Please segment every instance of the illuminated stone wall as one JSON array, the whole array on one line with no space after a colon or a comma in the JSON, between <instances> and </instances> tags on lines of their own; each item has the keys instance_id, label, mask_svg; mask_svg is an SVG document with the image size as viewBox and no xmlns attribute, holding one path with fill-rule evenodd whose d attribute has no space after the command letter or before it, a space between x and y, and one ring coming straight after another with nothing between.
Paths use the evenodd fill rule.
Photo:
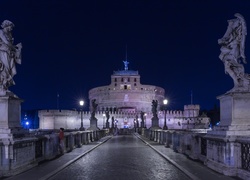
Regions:
<instances>
[{"instance_id":1,"label":"illuminated stone wall","mask_svg":"<svg viewBox=\"0 0 250 180\"><path fill-rule=\"evenodd\" d=\"M140 76L137 71L125 70L121 71L115 71L111 78L111 83L110 85L98 87L94 88L89 91L89 98L90 102L95 98L98 105L98 110L103 111L109 110L110 111L116 111L123 112L132 111L137 113L142 111L147 113L151 112L152 100L158 100L159 105L158 108L159 110L165 96L165 90L160 87L152 85L142 85L140 82ZM92 108L90 105L90 111Z\"/></svg>"}]
</instances>

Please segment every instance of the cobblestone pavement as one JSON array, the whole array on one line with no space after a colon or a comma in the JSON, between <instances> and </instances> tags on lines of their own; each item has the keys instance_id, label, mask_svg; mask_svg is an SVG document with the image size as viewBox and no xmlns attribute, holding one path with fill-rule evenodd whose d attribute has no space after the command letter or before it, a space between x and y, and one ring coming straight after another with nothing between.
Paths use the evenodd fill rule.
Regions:
<instances>
[{"instance_id":1,"label":"cobblestone pavement","mask_svg":"<svg viewBox=\"0 0 250 180\"><path fill-rule=\"evenodd\" d=\"M190 179L179 169L165 159L157 153L135 136L131 135L121 135L119 136L115 136L104 144L96 149L90 153L84 156L74 163L53 177L51 178L54 180L70 179L93 180L98 180L102 179L107 180L151 180L155 179L160 180L171 179L185 180Z\"/></svg>"},{"instance_id":2,"label":"cobblestone pavement","mask_svg":"<svg viewBox=\"0 0 250 180\"><path fill-rule=\"evenodd\" d=\"M167 160L173 164L187 174L191 179L204 180L241 180L240 178L236 177L231 177L223 175L214 171L210 169L200 162L195 161L190 159L186 156L182 154L174 152L171 148L166 148L165 146L153 141L151 141L142 136L138 135L140 134L134 134L153 149L160 154Z\"/></svg>"}]
</instances>

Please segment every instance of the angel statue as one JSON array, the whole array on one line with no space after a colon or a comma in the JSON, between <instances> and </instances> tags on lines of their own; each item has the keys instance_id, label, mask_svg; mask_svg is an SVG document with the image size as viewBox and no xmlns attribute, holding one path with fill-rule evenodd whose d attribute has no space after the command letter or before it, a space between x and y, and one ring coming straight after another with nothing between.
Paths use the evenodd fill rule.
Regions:
<instances>
[{"instance_id":1,"label":"angel statue","mask_svg":"<svg viewBox=\"0 0 250 180\"><path fill-rule=\"evenodd\" d=\"M16 44L18 45L13 45L14 39L11 32L14 26L12 22L8 20L4 20L1 25L2 29L0 29L0 95L4 95L10 86L15 84L13 78L16 73L16 69L15 65L16 63L21 64L21 52L22 44L20 43Z\"/></svg>"},{"instance_id":2,"label":"angel statue","mask_svg":"<svg viewBox=\"0 0 250 180\"><path fill-rule=\"evenodd\" d=\"M94 99L90 102L92 103L92 108L91 117L94 118L95 116L95 112L96 114L98 104L96 103L96 99Z\"/></svg>"},{"instance_id":3,"label":"angel statue","mask_svg":"<svg viewBox=\"0 0 250 180\"><path fill-rule=\"evenodd\" d=\"M247 32L246 22L245 21L242 15L238 13L237 13L233 16L237 17L234 19L228 20L228 27L226 31L226 32L222 38L218 40L218 44L221 45L221 49L220 47L221 52L219 56L219 57L222 61L224 63L225 69L225 73L230 75L234 82L234 88L230 91L249 91L249 75L244 73L244 67L242 63L246 64L247 63L245 54L244 49L245 51L245 43Z\"/></svg>"},{"instance_id":4,"label":"angel statue","mask_svg":"<svg viewBox=\"0 0 250 180\"><path fill-rule=\"evenodd\" d=\"M153 117L159 117L157 115L157 111L158 101L156 100L152 100L152 111Z\"/></svg>"},{"instance_id":5,"label":"angel statue","mask_svg":"<svg viewBox=\"0 0 250 180\"><path fill-rule=\"evenodd\" d=\"M127 61L123 61L125 68L123 68L127 71L128 70L128 66L129 62L126 60Z\"/></svg>"}]
</instances>

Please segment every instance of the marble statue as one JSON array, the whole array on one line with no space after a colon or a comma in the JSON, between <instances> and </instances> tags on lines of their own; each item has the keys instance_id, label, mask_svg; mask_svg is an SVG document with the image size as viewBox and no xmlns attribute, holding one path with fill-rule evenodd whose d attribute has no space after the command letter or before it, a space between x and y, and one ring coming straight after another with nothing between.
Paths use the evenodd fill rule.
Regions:
<instances>
[{"instance_id":1,"label":"marble statue","mask_svg":"<svg viewBox=\"0 0 250 180\"><path fill-rule=\"evenodd\" d=\"M109 122L110 115L108 110L107 112L106 110L105 114L106 118L106 122Z\"/></svg>"},{"instance_id":2,"label":"marble statue","mask_svg":"<svg viewBox=\"0 0 250 180\"><path fill-rule=\"evenodd\" d=\"M156 100L152 100L152 109L153 117L158 117L157 114L158 101Z\"/></svg>"},{"instance_id":3,"label":"marble statue","mask_svg":"<svg viewBox=\"0 0 250 180\"><path fill-rule=\"evenodd\" d=\"M141 121L141 127L144 128L145 126L145 122L144 118L145 112L141 111L140 113Z\"/></svg>"},{"instance_id":4,"label":"marble statue","mask_svg":"<svg viewBox=\"0 0 250 180\"><path fill-rule=\"evenodd\" d=\"M224 35L221 39L218 40L218 44L221 45L221 49L220 47L221 52L219 56L219 57L222 61L224 63L225 69L225 73L230 75L234 82L234 88L230 91L249 91L250 89L249 88L250 76L244 72L244 68L243 63L245 64L247 63L245 53L244 54L245 46L245 42L247 33L247 29L245 21L242 15L238 13L237 13L233 16L237 17L234 19L228 20L228 27Z\"/></svg>"},{"instance_id":5,"label":"marble statue","mask_svg":"<svg viewBox=\"0 0 250 180\"><path fill-rule=\"evenodd\" d=\"M114 117L112 115L111 121L112 119L111 124L112 122L111 127L114 128Z\"/></svg>"},{"instance_id":6,"label":"marble statue","mask_svg":"<svg viewBox=\"0 0 250 180\"><path fill-rule=\"evenodd\" d=\"M1 25L2 29L0 29L0 90L1 94L6 93L6 92L10 86L15 85L13 78L16 74L16 69L15 64L21 64L21 51L22 45L23 44L19 43L16 45L12 44L14 43L14 39L11 32L14 26L12 22L8 20L4 20Z\"/></svg>"},{"instance_id":7,"label":"marble statue","mask_svg":"<svg viewBox=\"0 0 250 180\"><path fill-rule=\"evenodd\" d=\"M95 115L97 108L98 104L96 103L96 99L93 99L92 102L92 108L91 117L94 118L95 116Z\"/></svg>"},{"instance_id":8,"label":"marble statue","mask_svg":"<svg viewBox=\"0 0 250 180\"><path fill-rule=\"evenodd\" d=\"M145 112L141 111L140 114L141 120L144 121L144 118Z\"/></svg>"}]
</instances>

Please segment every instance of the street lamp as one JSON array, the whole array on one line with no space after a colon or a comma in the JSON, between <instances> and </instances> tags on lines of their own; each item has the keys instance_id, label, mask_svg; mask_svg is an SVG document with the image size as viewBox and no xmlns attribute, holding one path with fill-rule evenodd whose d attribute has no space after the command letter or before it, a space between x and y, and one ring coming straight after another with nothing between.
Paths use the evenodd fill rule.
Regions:
<instances>
[{"instance_id":1,"label":"street lamp","mask_svg":"<svg viewBox=\"0 0 250 180\"><path fill-rule=\"evenodd\" d=\"M82 108L84 104L84 101L82 100L80 100L79 103L81 107L81 125L80 130L83 131L85 130L83 126L83 108Z\"/></svg>"},{"instance_id":2,"label":"street lamp","mask_svg":"<svg viewBox=\"0 0 250 180\"><path fill-rule=\"evenodd\" d=\"M144 118L145 116L144 123L144 127L147 128L146 125L146 121L147 113L144 113Z\"/></svg>"},{"instance_id":3,"label":"street lamp","mask_svg":"<svg viewBox=\"0 0 250 180\"><path fill-rule=\"evenodd\" d=\"M136 133L136 119L134 119L134 130Z\"/></svg>"},{"instance_id":4,"label":"street lamp","mask_svg":"<svg viewBox=\"0 0 250 180\"><path fill-rule=\"evenodd\" d=\"M105 117L106 117L105 113L103 113L103 129L105 129Z\"/></svg>"},{"instance_id":5,"label":"street lamp","mask_svg":"<svg viewBox=\"0 0 250 180\"><path fill-rule=\"evenodd\" d=\"M164 123L163 130L167 130L168 128L166 124L166 106L168 102L168 100L166 99L163 100L164 108Z\"/></svg>"}]
</instances>

